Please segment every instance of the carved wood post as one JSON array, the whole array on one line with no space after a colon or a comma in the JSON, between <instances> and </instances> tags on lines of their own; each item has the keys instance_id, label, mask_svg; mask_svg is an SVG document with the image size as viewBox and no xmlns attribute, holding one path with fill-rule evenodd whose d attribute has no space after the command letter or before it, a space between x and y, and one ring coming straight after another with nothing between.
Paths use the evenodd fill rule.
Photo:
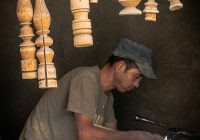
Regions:
<instances>
[{"instance_id":1,"label":"carved wood post","mask_svg":"<svg viewBox=\"0 0 200 140\"><path fill-rule=\"evenodd\" d=\"M93 39L91 34L92 32L92 28L90 19L88 19L88 14L90 9L89 0L70 0L71 8L72 13L74 17L74 20L72 22L72 27L74 38L74 46L77 47L88 47L93 45Z\"/></svg>"},{"instance_id":2,"label":"carved wood post","mask_svg":"<svg viewBox=\"0 0 200 140\"><path fill-rule=\"evenodd\" d=\"M169 0L170 4L169 9L172 11L178 10L182 8L183 8L183 4L179 1L181 0Z\"/></svg>"},{"instance_id":3,"label":"carved wood post","mask_svg":"<svg viewBox=\"0 0 200 140\"><path fill-rule=\"evenodd\" d=\"M121 16L128 15L140 15L143 13L138 9L135 7L142 1L140 0L118 0L120 4L124 7L126 7L124 9L120 11L119 15Z\"/></svg>"},{"instance_id":4,"label":"carved wood post","mask_svg":"<svg viewBox=\"0 0 200 140\"><path fill-rule=\"evenodd\" d=\"M33 79L37 78L37 60L35 59L35 55L36 49L35 45L31 40L33 37L34 36L32 28L30 27L33 16L33 10L32 5L30 0L18 0L16 14L22 28L20 30L20 36L18 37L22 38L23 41L24 42L19 45L20 47L20 52L22 60L21 61L22 79Z\"/></svg>"},{"instance_id":5,"label":"carved wood post","mask_svg":"<svg viewBox=\"0 0 200 140\"><path fill-rule=\"evenodd\" d=\"M39 88L52 88L57 87L57 82L56 78L57 78L56 74L56 70L54 64L55 63L52 63L54 52L51 48L48 47L52 46L53 42L52 38L48 36L50 30L49 30L51 19L49 12L47 8L44 0L36 0L35 4L34 15L33 19L35 27L37 31L36 33L40 36L36 39L35 44L40 48L37 52L36 54L38 59L40 63L38 67L38 72Z\"/></svg>"},{"instance_id":6,"label":"carved wood post","mask_svg":"<svg viewBox=\"0 0 200 140\"><path fill-rule=\"evenodd\" d=\"M90 0L90 3L98 3L98 0Z\"/></svg>"},{"instance_id":7,"label":"carved wood post","mask_svg":"<svg viewBox=\"0 0 200 140\"><path fill-rule=\"evenodd\" d=\"M156 14L159 13L158 9L157 8L158 4L154 1L156 0L147 0L149 1L144 4L145 5L145 9L143 11L145 14L145 20L150 21L156 21Z\"/></svg>"}]
</instances>

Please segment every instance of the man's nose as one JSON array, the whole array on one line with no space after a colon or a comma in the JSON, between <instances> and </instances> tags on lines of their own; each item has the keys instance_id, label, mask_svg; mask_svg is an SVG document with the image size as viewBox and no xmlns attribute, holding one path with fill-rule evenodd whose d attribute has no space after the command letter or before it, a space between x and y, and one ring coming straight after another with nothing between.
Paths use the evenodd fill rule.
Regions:
<instances>
[{"instance_id":1,"label":"man's nose","mask_svg":"<svg viewBox=\"0 0 200 140\"><path fill-rule=\"evenodd\" d=\"M136 80L133 84L134 87L137 88L139 87L139 82L137 81Z\"/></svg>"},{"instance_id":2,"label":"man's nose","mask_svg":"<svg viewBox=\"0 0 200 140\"><path fill-rule=\"evenodd\" d=\"M134 81L133 86L136 88L138 88L141 80L142 78L142 77Z\"/></svg>"}]
</instances>

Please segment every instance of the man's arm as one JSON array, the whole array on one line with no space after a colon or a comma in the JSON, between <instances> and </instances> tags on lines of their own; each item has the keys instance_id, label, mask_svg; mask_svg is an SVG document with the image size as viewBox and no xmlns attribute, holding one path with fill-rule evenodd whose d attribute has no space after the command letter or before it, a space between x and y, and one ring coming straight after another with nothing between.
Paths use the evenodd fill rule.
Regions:
<instances>
[{"instance_id":1,"label":"man's arm","mask_svg":"<svg viewBox=\"0 0 200 140\"><path fill-rule=\"evenodd\" d=\"M114 130L117 130L117 126L116 123L107 123L106 122L105 127L110 128Z\"/></svg>"},{"instance_id":2,"label":"man's arm","mask_svg":"<svg viewBox=\"0 0 200 140\"><path fill-rule=\"evenodd\" d=\"M165 138L161 139L156 139L155 136L147 132L139 131L125 131L109 130L102 128L93 126L93 121L89 117L76 113L75 114L75 122L77 127L78 137L79 140L162 140Z\"/></svg>"}]
</instances>

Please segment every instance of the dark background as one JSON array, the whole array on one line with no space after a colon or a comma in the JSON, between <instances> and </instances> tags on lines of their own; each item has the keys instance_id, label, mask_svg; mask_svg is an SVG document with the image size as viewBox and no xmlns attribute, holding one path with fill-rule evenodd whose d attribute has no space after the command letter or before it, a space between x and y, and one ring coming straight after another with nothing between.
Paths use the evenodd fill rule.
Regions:
<instances>
[{"instance_id":1,"label":"dark background","mask_svg":"<svg viewBox=\"0 0 200 140\"><path fill-rule=\"evenodd\" d=\"M155 54L153 65L160 80L152 80L144 79L138 89L127 94L120 94L116 91L114 92L115 102L114 106L117 119L118 119L118 128L121 130L145 130L166 135L166 131L160 127L134 121L134 116L138 114L158 122L164 123L170 127L178 127L191 132L200 132L200 37L200 14L199 0L182 0L184 7L183 9L173 12L168 9L169 4L167 0L163 0L157 1L159 5L158 8L160 12L157 17L157 22L148 22L144 20L144 13L140 16L128 16L120 17L118 14L122 7L117 0L99 0L99 4L92 4L89 17L92 21L93 30L94 46L89 48L77 48L73 47L72 24L73 17L71 13L69 0L45 0L51 16L51 33L48 35L53 38L54 42L52 48L55 52L54 61L57 71L58 78L73 68L85 65L89 66L98 64L103 65L121 38L125 37L143 44L154 50ZM0 99L1 107L1 140L17 140L28 116L39 99L44 94L45 90L39 89L37 80L22 80L21 75L19 45L22 41L18 38L19 34L20 26L16 16L16 10L17 0L1 0L0 10L1 18L0 24L1 30L0 38L1 86L1 95ZM146 1L142 0L138 7L139 9L143 10ZM186 138L187 139L200 139L196 137ZM32 0L33 6L35 2Z\"/></svg>"}]
</instances>

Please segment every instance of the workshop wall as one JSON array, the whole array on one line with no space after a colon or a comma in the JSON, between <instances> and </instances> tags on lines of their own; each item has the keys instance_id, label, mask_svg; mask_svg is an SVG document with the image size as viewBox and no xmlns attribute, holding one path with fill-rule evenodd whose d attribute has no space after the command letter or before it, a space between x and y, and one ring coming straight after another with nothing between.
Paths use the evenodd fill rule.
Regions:
<instances>
[{"instance_id":1,"label":"workshop wall","mask_svg":"<svg viewBox=\"0 0 200 140\"><path fill-rule=\"evenodd\" d=\"M54 42L52 48L55 53L53 61L57 70L57 74L58 78L77 66L103 65L112 52L116 47L121 38L128 38L143 44L152 49L155 53L154 61L153 65L160 80L152 80L144 79L139 88L126 94L121 94L114 90L115 101L114 105L116 117L118 120L118 128L121 130L145 130L159 133L163 135L168 134L161 127L145 124L134 120L135 115L139 115L158 122L163 123L171 127L178 127L191 132L200 132L200 37L200 21L199 12L200 14L199 0L182 0L184 8L180 10L172 12L168 9L169 4L167 0L157 0L158 8L160 12L157 17L157 22L148 22L144 20L144 14L140 16L126 16L120 17L118 14L123 7L119 4L117 0L99 0L99 4L92 4L89 16L92 22L92 27L94 42L94 46L87 48L76 48L73 46L72 23L73 17L71 13L69 0L45 0L51 16L51 24L49 36L53 38ZM37 80L21 80L21 73L19 45L22 41L18 38L19 34L20 26L16 16L16 10L17 0L2 0L0 8L1 20L0 24L1 29L0 42L1 49L0 53L1 59L1 95L0 99L1 107L1 140L17 140L28 116L39 99L44 93L45 89L39 89ZM138 7L139 9L143 10L146 1L142 0ZM34 0L32 0L33 4L34 7Z\"/></svg>"}]
</instances>

